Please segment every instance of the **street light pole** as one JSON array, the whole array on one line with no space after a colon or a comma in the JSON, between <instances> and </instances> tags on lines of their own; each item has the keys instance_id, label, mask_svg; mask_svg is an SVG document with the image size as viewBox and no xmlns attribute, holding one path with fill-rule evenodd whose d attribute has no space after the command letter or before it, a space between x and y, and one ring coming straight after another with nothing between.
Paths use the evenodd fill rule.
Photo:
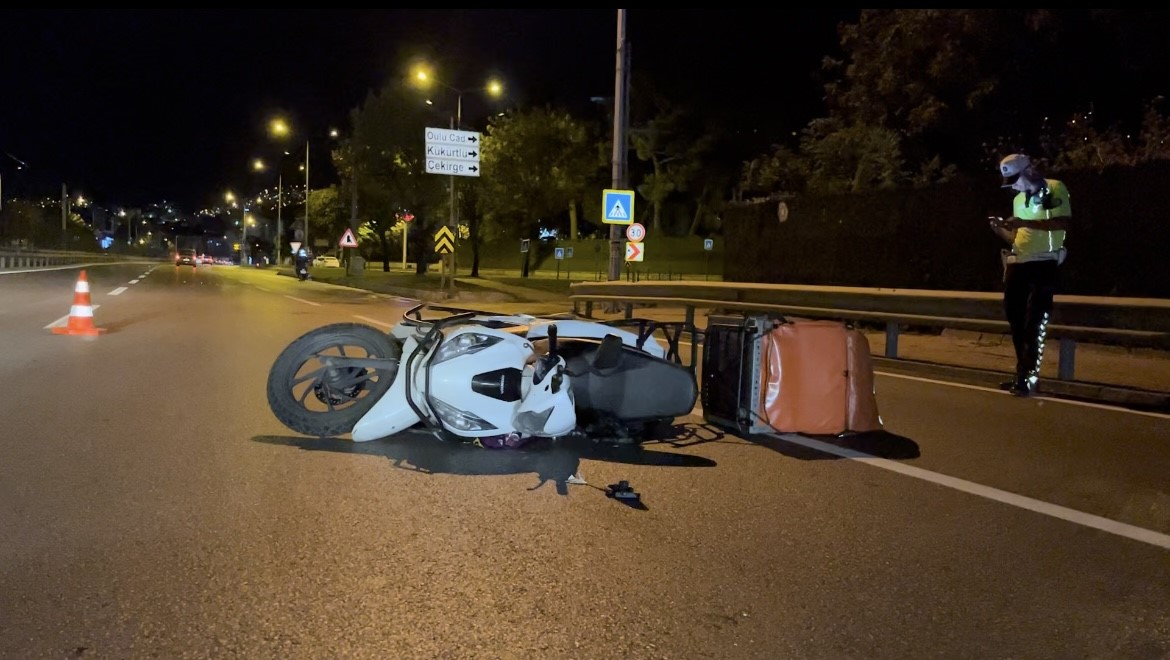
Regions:
<instances>
[{"instance_id":1,"label":"street light pole","mask_svg":"<svg viewBox=\"0 0 1170 660\"><path fill-rule=\"evenodd\" d=\"M454 235L458 235L458 219L456 199L456 176L452 174L449 178L450 208L448 225ZM448 274L448 291L453 293L456 264L456 260L453 240L452 251L447 256L449 265ZM452 128L456 130L461 130L461 122L462 90L455 90L457 94L457 109Z\"/></svg>"},{"instance_id":2,"label":"street light pole","mask_svg":"<svg viewBox=\"0 0 1170 660\"><path fill-rule=\"evenodd\" d=\"M281 252L283 232L282 221L282 172L278 172L278 190L277 213L277 234L275 242L275 260L278 268L281 264ZM278 165L283 164L278 162Z\"/></svg>"},{"instance_id":3,"label":"street light pole","mask_svg":"<svg viewBox=\"0 0 1170 660\"><path fill-rule=\"evenodd\" d=\"M306 139L305 170L305 199L304 222L304 238L305 244L309 247L309 251L312 252L312 243L310 242L309 225L309 204L310 190L309 186L310 162L310 144L308 139Z\"/></svg>"}]
</instances>

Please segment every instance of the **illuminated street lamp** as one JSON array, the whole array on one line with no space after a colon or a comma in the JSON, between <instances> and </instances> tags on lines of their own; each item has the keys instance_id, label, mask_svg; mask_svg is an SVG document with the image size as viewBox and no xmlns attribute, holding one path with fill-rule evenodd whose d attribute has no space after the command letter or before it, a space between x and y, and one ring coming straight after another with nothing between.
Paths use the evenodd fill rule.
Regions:
<instances>
[{"instance_id":1,"label":"illuminated street lamp","mask_svg":"<svg viewBox=\"0 0 1170 660\"><path fill-rule=\"evenodd\" d=\"M244 267L247 263L247 228L248 224L254 224L254 221L248 212L246 207L241 207L242 211L241 222L240 220L241 230L240 265ZM225 194L225 201L234 208L237 207L237 198L233 192L227 191Z\"/></svg>"},{"instance_id":2,"label":"illuminated street lamp","mask_svg":"<svg viewBox=\"0 0 1170 660\"><path fill-rule=\"evenodd\" d=\"M311 247L309 231L310 166L310 140L306 137L305 146L305 159L300 168L305 172L305 198L303 242ZM284 138L291 134L291 127L283 118L275 118L269 121L269 133L276 138ZM278 234L283 232L280 214L282 191L282 177L278 182ZM337 129L331 129L329 133L330 137L336 138L338 134ZM279 251L279 239L276 256L278 264L280 258Z\"/></svg>"}]
</instances>

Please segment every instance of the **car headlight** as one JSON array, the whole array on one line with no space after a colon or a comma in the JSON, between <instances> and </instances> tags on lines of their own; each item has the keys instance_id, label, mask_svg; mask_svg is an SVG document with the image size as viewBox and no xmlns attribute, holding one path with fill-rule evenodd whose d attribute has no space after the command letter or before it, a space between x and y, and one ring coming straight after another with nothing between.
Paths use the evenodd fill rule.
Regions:
<instances>
[{"instance_id":1,"label":"car headlight","mask_svg":"<svg viewBox=\"0 0 1170 660\"><path fill-rule=\"evenodd\" d=\"M447 341L440 347L431 363L438 364L459 356L478 352L500 342L500 337L471 332L467 332Z\"/></svg>"},{"instance_id":2,"label":"car headlight","mask_svg":"<svg viewBox=\"0 0 1170 660\"><path fill-rule=\"evenodd\" d=\"M458 409L438 399L430 399L431 406L442 423L451 428L462 431L479 431L497 429L494 425L473 414Z\"/></svg>"}]
</instances>

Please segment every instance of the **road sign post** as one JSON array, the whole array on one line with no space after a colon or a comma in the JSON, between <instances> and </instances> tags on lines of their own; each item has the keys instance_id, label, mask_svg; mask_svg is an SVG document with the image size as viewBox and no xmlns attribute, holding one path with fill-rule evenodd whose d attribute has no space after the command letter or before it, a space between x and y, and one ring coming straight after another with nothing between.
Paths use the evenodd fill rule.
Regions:
<instances>
[{"instance_id":1,"label":"road sign post","mask_svg":"<svg viewBox=\"0 0 1170 660\"><path fill-rule=\"evenodd\" d=\"M450 129L428 127L424 129L425 165L425 173L449 175L450 205L450 213L448 226L452 232L457 231L458 225L455 186L455 176L480 176L480 146L481 136L479 132L456 130L454 126ZM453 234L450 252L445 254L443 261L444 267L440 288L453 293L456 264Z\"/></svg>"},{"instance_id":2,"label":"road sign post","mask_svg":"<svg viewBox=\"0 0 1170 660\"><path fill-rule=\"evenodd\" d=\"M603 215L602 222L608 224L630 225L633 221L634 215L634 190L629 190L603 189L602 211Z\"/></svg>"},{"instance_id":3,"label":"road sign post","mask_svg":"<svg viewBox=\"0 0 1170 660\"><path fill-rule=\"evenodd\" d=\"M709 259L710 253L713 249L713 239L708 238L704 240L704 254L705 258L704 263L704 281L708 280L709 264Z\"/></svg>"},{"instance_id":4,"label":"road sign post","mask_svg":"<svg viewBox=\"0 0 1170 660\"><path fill-rule=\"evenodd\" d=\"M639 242L643 240L646 234L644 226L636 222L629 225L626 230L626 236L629 241L634 242Z\"/></svg>"}]
</instances>

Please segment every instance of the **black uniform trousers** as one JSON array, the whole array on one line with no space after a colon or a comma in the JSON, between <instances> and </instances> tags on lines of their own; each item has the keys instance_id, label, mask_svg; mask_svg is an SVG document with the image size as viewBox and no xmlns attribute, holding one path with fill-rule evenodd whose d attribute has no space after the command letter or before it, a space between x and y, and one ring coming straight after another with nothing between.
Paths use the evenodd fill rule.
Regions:
<instances>
[{"instance_id":1,"label":"black uniform trousers","mask_svg":"<svg viewBox=\"0 0 1170 660\"><path fill-rule=\"evenodd\" d=\"M1011 331L1017 361L1016 368L1016 379L1038 377L1043 356L1046 331L1053 306L1053 298L1058 284L1059 264L1054 259L1010 264L1006 266L1005 280L1004 307Z\"/></svg>"}]
</instances>

